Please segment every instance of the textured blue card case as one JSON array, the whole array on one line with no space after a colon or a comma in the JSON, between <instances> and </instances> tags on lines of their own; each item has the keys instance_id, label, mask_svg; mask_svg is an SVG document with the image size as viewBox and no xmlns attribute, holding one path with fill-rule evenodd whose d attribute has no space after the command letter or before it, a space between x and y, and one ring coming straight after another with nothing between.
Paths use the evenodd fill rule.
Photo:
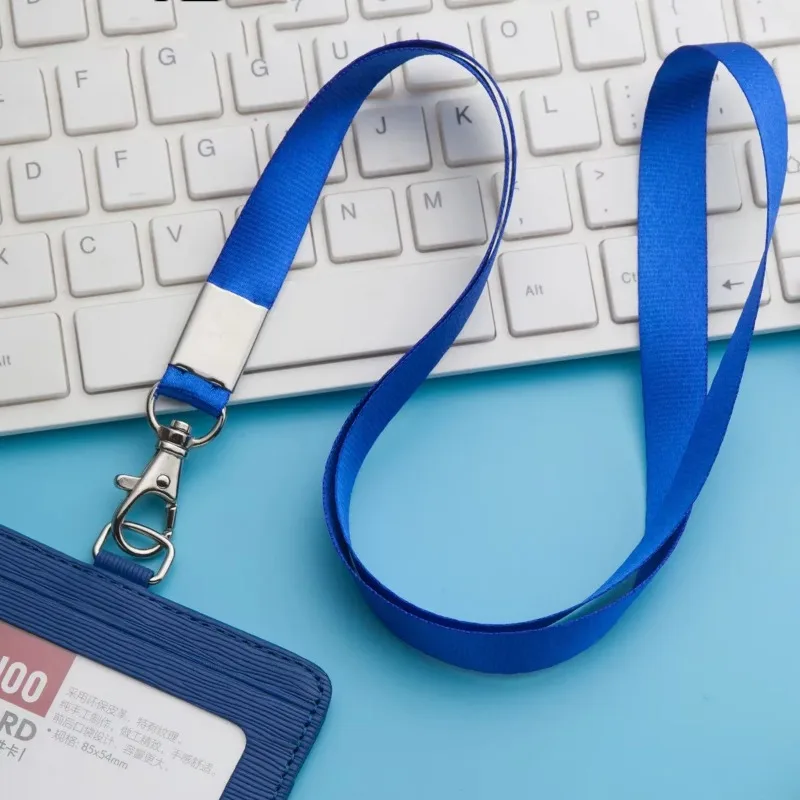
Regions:
<instances>
[{"instance_id":1,"label":"textured blue card case","mask_svg":"<svg viewBox=\"0 0 800 800\"><path fill-rule=\"evenodd\" d=\"M158 689L238 725L246 735L246 750L223 794L223 800L249 800L286 797L320 730L331 698L330 680L321 669L296 655L153 594L146 589L64 555L0 526L0 620Z\"/></svg>"}]
</instances>

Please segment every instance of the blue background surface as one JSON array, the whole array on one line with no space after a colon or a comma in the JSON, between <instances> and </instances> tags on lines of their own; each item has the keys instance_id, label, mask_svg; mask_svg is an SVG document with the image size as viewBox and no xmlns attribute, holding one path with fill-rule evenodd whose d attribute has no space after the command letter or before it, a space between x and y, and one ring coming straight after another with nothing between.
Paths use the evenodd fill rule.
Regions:
<instances>
[{"instance_id":1,"label":"blue background surface","mask_svg":"<svg viewBox=\"0 0 800 800\"><path fill-rule=\"evenodd\" d=\"M358 394L347 393L232 408L225 435L190 459L185 472L176 536L177 562L162 591L169 597L296 651L327 669L335 691L328 721L292 796L296 800L545 798L549 800L706 798L787 800L800 796L800 413L800 334L789 334L757 340L727 441L676 554L643 597L602 643L571 662L539 674L509 677L476 675L433 661L397 641L369 614L331 549L321 512L320 482L327 451ZM545 614L576 601L600 584L640 537L644 503L638 357L629 355L428 382L394 423L367 463L354 504L354 542L365 563L394 590L437 611L489 621L506 621ZM121 496L112 480L118 472L138 473L152 453L153 438L143 420L3 439L0 451L2 523L82 559Z\"/></svg>"}]
</instances>

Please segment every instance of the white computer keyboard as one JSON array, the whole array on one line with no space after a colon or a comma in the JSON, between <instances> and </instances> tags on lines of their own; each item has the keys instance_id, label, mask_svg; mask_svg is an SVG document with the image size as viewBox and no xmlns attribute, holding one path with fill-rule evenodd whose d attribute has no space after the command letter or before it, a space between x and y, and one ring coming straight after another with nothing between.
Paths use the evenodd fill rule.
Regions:
<instances>
[{"instance_id":1,"label":"white computer keyboard","mask_svg":"<svg viewBox=\"0 0 800 800\"><path fill-rule=\"evenodd\" d=\"M743 39L761 48L778 68L792 122L800 122L800 1L790 0L217 0L0 0L0 142L4 164L0 182L0 433L141 415L146 392L161 375L196 293L269 155L311 94L350 59L386 41L417 36L449 41L486 61L505 88L516 117L521 156L518 189L503 251L482 302L437 372L454 373L621 351L637 346L636 285L637 144L649 85L662 57L681 43ZM377 88L346 141L277 306L270 315L235 398L249 400L366 385L378 376L433 323L466 284L493 224L501 150L494 114L464 72L440 58L413 62ZM709 150L710 324L713 337L730 333L749 287L763 239L763 166L747 106L728 75L720 75L711 101ZM800 327L800 217L790 216L800 197L800 125L791 129L785 205L772 256L758 326L761 332Z\"/></svg>"}]
</instances>

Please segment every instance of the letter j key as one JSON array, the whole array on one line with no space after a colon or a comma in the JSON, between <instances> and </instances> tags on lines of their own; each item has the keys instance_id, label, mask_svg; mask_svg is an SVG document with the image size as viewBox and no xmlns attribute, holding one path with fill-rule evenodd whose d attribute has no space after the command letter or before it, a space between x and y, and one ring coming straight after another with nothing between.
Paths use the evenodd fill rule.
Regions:
<instances>
[{"instance_id":1,"label":"letter j key","mask_svg":"<svg viewBox=\"0 0 800 800\"><path fill-rule=\"evenodd\" d=\"M364 110L357 115L353 126L356 148L361 174L368 178L424 171L429 170L432 165L431 155L424 112L422 106L391 106Z\"/></svg>"}]
</instances>

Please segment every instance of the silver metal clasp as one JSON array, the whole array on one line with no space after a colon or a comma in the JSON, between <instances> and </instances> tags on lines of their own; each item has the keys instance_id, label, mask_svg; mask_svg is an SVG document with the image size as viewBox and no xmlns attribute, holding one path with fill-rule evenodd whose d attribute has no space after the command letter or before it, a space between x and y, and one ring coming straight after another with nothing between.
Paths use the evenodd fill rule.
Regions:
<instances>
[{"instance_id":1,"label":"silver metal clasp","mask_svg":"<svg viewBox=\"0 0 800 800\"><path fill-rule=\"evenodd\" d=\"M177 516L179 483L183 461L192 444L191 428L187 423L175 420L168 426L158 426L156 432L158 439L156 453L141 476L118 475L115 480L118 487L128 493L113 515L112 532L117 545L129 555L141 558L153 557L162 548L158 542L148 547L136 547L127 541L124 531L131 524L126 520L136 504L148 495L153 495L164 502L166 517L162 535L169 540L172 536ZM153 530L137 524L135 530L146 535Z\"/></svg>"},{"instance_id":2,"label":"silver metal clasp","mask_svg":"<svg viewBox=\"0 0 800 800\"><path fill-rule=\"evenodd\" d=\"M96 558L111 533L119 548L129 556L144 559L151 558L165 550L161 567L149 583L154 584L163 580L174 559L174 547L172 539L177 517L180 477L184 459L190 450L207 444L219 433L225 421L225 411L219 416L209 433L200 438L193 438L189 423L174 419L168 426L159 424L155 415L156 388L150 392L147 405L148 419L157 436L156 452L141 476L119 474L115 480L117 486L128 493L115 511L111 522L106 525L94 545L93 552ZM162 530L158 530L129 519L134 507L148 496L153 496L164 502L165 520ZM134 532L152 541L153 545L141 547L131 544L126 535L126 531Z\"/></svg>"}]
</instances>

